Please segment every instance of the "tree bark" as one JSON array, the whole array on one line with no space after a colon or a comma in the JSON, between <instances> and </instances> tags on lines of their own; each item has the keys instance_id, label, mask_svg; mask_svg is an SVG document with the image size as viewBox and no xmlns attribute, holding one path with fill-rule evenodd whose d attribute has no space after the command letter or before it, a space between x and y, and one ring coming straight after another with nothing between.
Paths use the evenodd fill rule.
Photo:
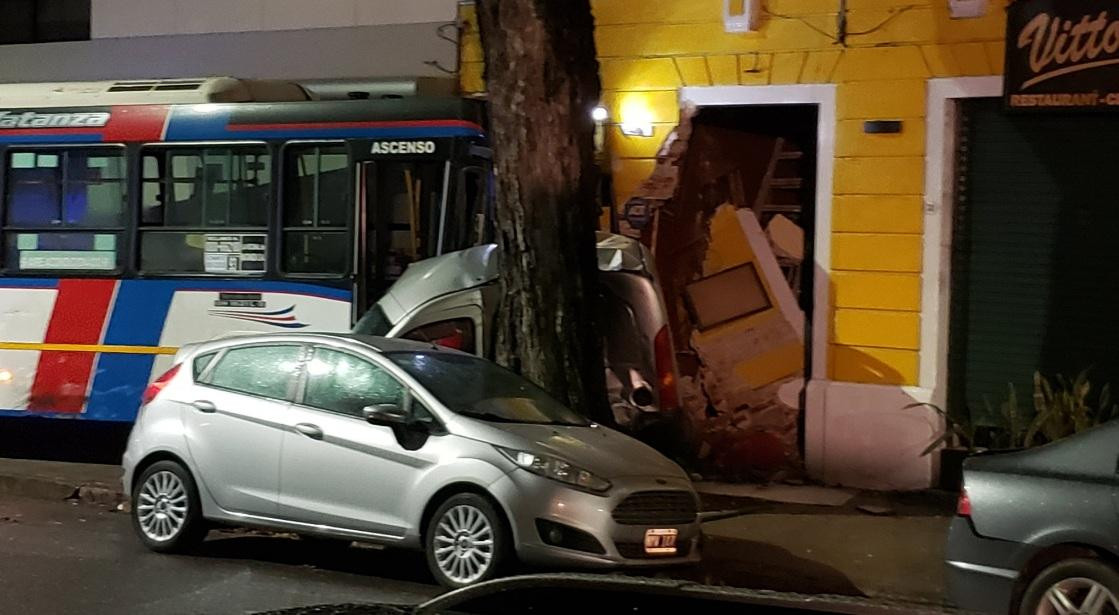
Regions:
<instances>
[{"instance_id":1,"label":"tree bark","mask_svg":"<svg viewBox=\"0 0 1119 615\"><path fill-rule=\"evenodd\" d=\"M611 423L605 392L602 341L596 326L597 272L594 232L597 226L596 183L598 170L594 158L594 122L590 113L601 96L590 0L479 0L477 7L485 57L497 180L496 222L502 262L501 283L504 293L496 330L496 360L538 384L575 409L599 421Z\"/></svg>"}]
</instances>

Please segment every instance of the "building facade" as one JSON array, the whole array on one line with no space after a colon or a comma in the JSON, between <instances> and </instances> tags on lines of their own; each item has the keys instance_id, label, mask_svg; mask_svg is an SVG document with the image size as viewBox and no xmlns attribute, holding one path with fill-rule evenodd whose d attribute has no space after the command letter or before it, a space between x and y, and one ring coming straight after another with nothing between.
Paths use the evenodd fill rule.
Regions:
<instances>
[{"instance_id":1,"label":"building facade","mask_svg":"<svg viewBox=\"0 0 1119 615\"><path fill-rule=\"evenodd\" d=\"M944 430L944 419L924 402L965 413L978 424L1004 421L1010 387L1028 408L1034 372L1073 374L1091 365L1100 385L1114 376L1114 326L1102 314L1119 305L1104 230L1112 227L1107 145L1115 121L1105 113L1079 114L1042 109L1063 99L1019 98L1033 109L1006 109L1002 100L1008 17L1005 0L663 0L593 0L615 203L624 228L655 244L670 303L677 302L685 331L676 333L684 381L703 394L698 409L734 438L703 438L701 457L718 458L719 449L743 449L739 462L770 469L799 464L810 477L834 484L886 489L922 489L937 482L939 456L921 454ZM463 6L462 83L467 92L484 92L484 64L471 7ZM1057 64L1109 52L1106 6L1081 11L1099 30L1079 42L1057 42ZM1032 67L1046 44L1035 21L1034 39L1015 30L1010 45ZM1031 15L1044 14L1058 3L1035 0ZM736 305L710 305L711 297L733 297ZM738 268L757 260L751 278ZM690 222L698 212L704 220L698 229ZM775 403L788 412L774 419Z\"/></svg>"},{"instance_id":2,"label":"building facade","mask_svg":"<svg viewBox=\"0 0 1119 615\"><path fill-rule=\"evenodd\" d=\"M239 0L233 3L214 0L37 0L6 4L4 25L0 27L0 82L46 82L201 77L223 75L247 78L322 79L388 77L443 76L454 69L457 53L452 29L441 39L438 28L455 21L455 0L325 0L314 2L295 0Z\"/></svg>"}]
</instances>

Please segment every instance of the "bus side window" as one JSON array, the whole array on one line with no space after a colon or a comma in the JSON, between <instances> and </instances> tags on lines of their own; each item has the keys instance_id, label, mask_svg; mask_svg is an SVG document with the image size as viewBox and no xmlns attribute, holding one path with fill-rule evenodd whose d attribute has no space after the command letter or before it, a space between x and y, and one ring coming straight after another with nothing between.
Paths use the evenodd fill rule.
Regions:
<instances>
[{"instance_id":1,"label":"bus side window","mask_svg":"<svg viewBox=\"0 0 1119 615\"><path fill-rule=\"evenodd\" d=\"M140 251L140 266L143 271L164 273L263 274L265 270L268 216L271 199L271 158L263 146L237 146L233 147L176 148L144 148L142 162L142 177Z\"/></svg>"},{"instance_id":2,"label":"bus side window","mask_svg":"<svg viewBox=\"0 0 1119 615\"><path fill-rule=\"evenodd\" d=\"M4 197L4 240L5 268L10 271L113 271L119 268L119 246L125 222L126 182L124 149L99 147L95 148L45 149L28 151L10 150L5 162L6 193Z\"/></svg>"},{"instance_id":3,"label":"bus side window","mask_svg":"<svg viewBox=\"0 0 1119 615\"><path fill-rule=\"evenodd\" d=\"M349 273L352 258L351 235L353 208L350 196L351 164L345 145L334 145L307 145L289 146L284 149L283 237L282 271L291 274L320 274L343 275Z\"/></svg>"}]
</instances>

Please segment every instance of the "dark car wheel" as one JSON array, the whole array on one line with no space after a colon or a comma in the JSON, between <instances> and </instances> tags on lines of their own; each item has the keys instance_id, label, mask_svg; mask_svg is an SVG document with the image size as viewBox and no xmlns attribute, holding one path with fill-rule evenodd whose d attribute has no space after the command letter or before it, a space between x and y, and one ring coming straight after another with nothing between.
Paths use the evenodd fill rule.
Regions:
<instances>
[{"instance_id":1,"label":"dark car wheel","mask_svg":"<svg viewBox=\"0 0 1119 615\"><path fill-rule=\"evenodd\" d=\"M132 495L132 519L134 528L141 540L149 549L159 552L171 552L184 551L198 545L203 539L207 531L205 522L201 516L201 508L196 485L190 473L178 463L173 461L160 461L147 468L136 482Z\"/></svg>"},{"instance_id":2,"label":"dark car wheel","mask_svg":"<svg viewBox=\"0 0 1119 615\"><path fill-rule=\"evenodd\" d=\"M425 537L425 554L431 572L438 582L447 587L458 588L494 578L502 571L507 562L510 545L509 533L502 516L491 502L482 496L471 493L462 493L450 497L440 505L431 518Z\"/></svg>"},{"instance_id":3,"label":"dark car wheel","mask_svg":"<svg viewBox=\"0 0 1119 615\"><path fill-rule=\"evenodd\" d=\"M1055 564L1045 569L1032 581L1025 592L1020 610L1020 615L1073 615L1078 614L1101 615L1119 615L1119 571L1101 561L1088 559L1070 559Z\"/></svg>"}]
</instances>

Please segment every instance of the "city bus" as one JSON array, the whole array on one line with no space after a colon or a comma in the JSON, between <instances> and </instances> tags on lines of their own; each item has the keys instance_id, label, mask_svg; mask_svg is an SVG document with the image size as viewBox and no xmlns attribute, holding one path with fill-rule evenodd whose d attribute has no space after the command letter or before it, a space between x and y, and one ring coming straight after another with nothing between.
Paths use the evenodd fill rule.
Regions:
<instances>
[{"instance_id":1,"label":"city bus","mask_svg":"<svg viewBox=\"0 0 1119 615\"><path fill-rule=\"evenodd\" d=\"M234 333L291 330L346 331L412 262L490 241L492 156L487 145L482 103L450 96L350 96L351 100L316 100L313 93L295 84L225 79L0 86L0 416L32 416L125 422L133 420L147 382L167 368L176 349L186 343Z\"/></svg>"}]
</instances>

